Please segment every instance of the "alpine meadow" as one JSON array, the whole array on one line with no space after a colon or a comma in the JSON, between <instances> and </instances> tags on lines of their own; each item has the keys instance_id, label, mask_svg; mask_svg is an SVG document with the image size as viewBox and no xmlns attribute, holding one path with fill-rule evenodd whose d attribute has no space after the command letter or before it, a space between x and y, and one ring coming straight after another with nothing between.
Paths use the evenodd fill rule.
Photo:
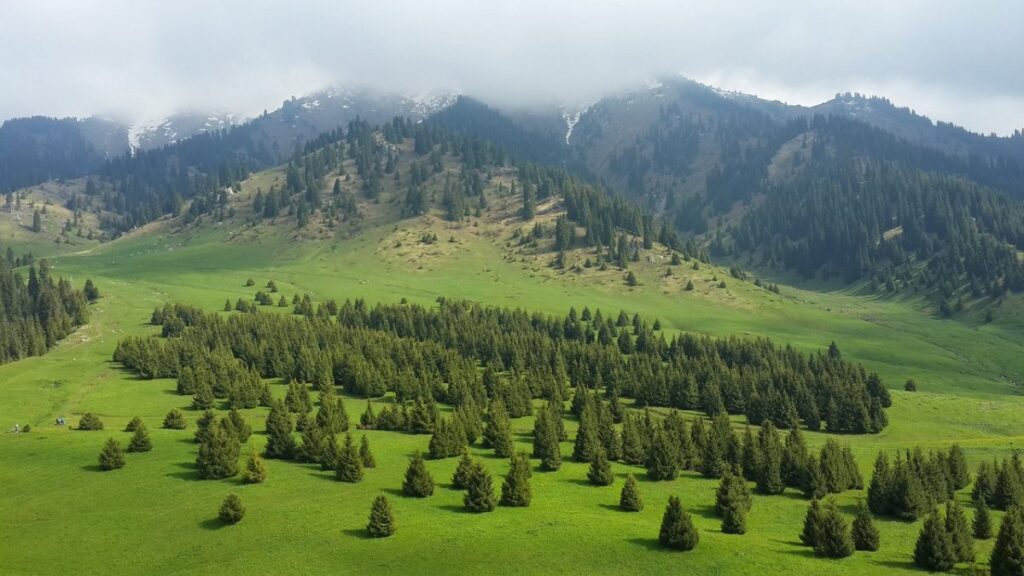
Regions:
<instances>
[{"instance_id":1,"label":"alpine meadow","mask_svg":"<svg viewBox=\"0 0 1024 576\"><path fill-rule=\"evenodd\" d=\"M695 58L695 30L674 7L655 1L611 7L566 0L544 18L573 14L571 32L533 21L545 7L499 5L508 21L487 23L469 4L452 0L427 17L408 4L396 14L351 3L295 9L345 23L338 39L318 23L301 35L286 29L264 47L242 37L229 50L206 23L196 24L194 45L180 46L203 6L137 7L136 54L105 52L103 38L73 57L38 52L38 70L63 77L65 92L27 100L36 72L7 59L10 94L0 99L0 213L0 574L152 574L906 574L930 572L1024 576L1024 142L999 79L1024 72L994 47L985 87L1009 106L958 112L977 102L946 86L975 78L955 66L932 79L931 39L898 7L879 43L909 55L898 67L871 50L811 53L833 20L788 1L766 22L759 69L735 67L724 40L703 39L714 52ZM79 38L68 17L97 32L129 25L128 6L111 0L91 16L56 1L53 14L25 6L11 17L31 31L49 21ZM282 8L225 2L207 16L229 8L246 32L277 36ZM883 97L844 90L889 86L972 125L935 120ZM735 37L724 13L708 8L692 15L722 37ZM241 65L305 95L262 110L276 89ZM371 55L358 41L393 29L403 50L384 46ZM984 46L983 22L965 16L957 29ZM124 77L125 93L97 87L112 70ZM610 28L609 47L576 53ZM450 36L425 42L411 21ZM134 100L163 105L157 121ZM649 44L679 57L637 55ZM799 54L808 69L796 71L786 54ZM824 85L839 93L822 99L810 87ZM563 48L569 71L550 61ZM1003 132L978 132L984 120ZM198 58L196 46L220 46Z\"/></svg>"}]
</instances>

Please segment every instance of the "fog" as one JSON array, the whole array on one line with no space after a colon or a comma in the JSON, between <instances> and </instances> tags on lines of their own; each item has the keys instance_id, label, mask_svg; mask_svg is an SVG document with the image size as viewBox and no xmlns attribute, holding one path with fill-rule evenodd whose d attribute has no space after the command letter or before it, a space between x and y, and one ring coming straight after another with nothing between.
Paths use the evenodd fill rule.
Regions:
<instances>
[{"instance_id":1,"label":"fog","mask_svg":"<svg viewBox=\"0 0 1024 576\"><path fill-rule=\"evenodd\" d=\"M814 104L846 91L882 95L936 119L952 121L974 130L1005 134L1024 126L1024 3L1019 0L804 2L790 0L695 2L599 0L435 1L389 1L225 2L118 0L86 2L37 0L4 3L0 23L0 118L38 114L62 116L108 115L132 121L184 109L232 111L250 116L278 106L283 99L331 85L359 85L406 93L443 89L469 94L498 105L528 106L539 103L583 103L665 74L681 74L714 85L799 104Z\"/></svg>"}]
</instances>

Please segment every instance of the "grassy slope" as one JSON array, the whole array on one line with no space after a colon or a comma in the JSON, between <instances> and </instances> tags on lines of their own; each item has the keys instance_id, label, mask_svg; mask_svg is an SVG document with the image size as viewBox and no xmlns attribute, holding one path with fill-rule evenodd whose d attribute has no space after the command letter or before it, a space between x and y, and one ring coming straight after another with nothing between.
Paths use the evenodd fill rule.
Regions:
<instances>
[{"instance_id":1,"label":"grassy slope","mask_svg":"<svg viewBox=\"0 0 1024 576\"><path fill-rule=\"evenodd\" d=\"M154 305L181 300L213 309L255 291L242 285L247 278L276 281L286 295L308 292L316 298L365 297L369 300L431 302L439 295L559 313L586 305L612 314L622 309L661 320L666 329L768 336L813 351L836 339L845 355L879 371L893 388L909 376L918 379L920 393L895 392L890 427L880 436L848 437L866 474L877 449L961 442L972 459L1017 448L1024 439L1023 403L1014 384L1024 376L1020 332L1002 321L979 327L923 318L908 305L786 289L781 297L727 277L727 289L713 288L712 276L726 277L724 270L676 268L674 279L662 279L664 264L634 263L642 286L626 288L620 272L558 272L544 265L550 257L507 245L515 220L502 220L500 199L493 215L456 226L431 217L384 225L389 206L371 207L361 234L347 240L302 241L289 225L249 228L239 221L178 231L160 224L141 234L55 260L58 274L93 278L106 295L93 312L92 322L47 355L0 367L0 424L31 423L36 429L29 435L0 434L0 508L6 512L0 535L0 573L221 573L241 568L252 573L275 573L287 565L302 573L448 573L515 572L668 573L684 568L693 573L806 573L869 574L907 570L918 525L881 521L882 551L835 562L820 560L796 543L806 503L795 495L756 497L748 536L723 536L711 511L716 483L688 474L673 483L640 483L647 509L636 515L613 511L622 481L607 489L584 485L586 465L567 463L559 473L533 475L534 503L529 509L502 509L481 517L460 512L461 494L442 485L430 500L410 500L397 495L408 454L427 445L429 437L380 432L369 433L380 466L358 485L337 484L313 467L271 461L268 484L253 487L194 479L192 433L157 430L164 412L189 400L173 394L173 381L138 381L108 361L115 343L123 335L153 332L145 323ZM682 555L660 551L654 544L667 495L679 494L703 534L698 550ZM111 434L127 442L122 426L136 413L149 423L155 451L128 457L127 469L102 474L93 468L100 445ZM399 524L398 536L383 542L362 538L370 500L380 491L390 492ZM101 413L109 429L98 434L51 427L53 417L88 411ZM218 528L214 518L221 499L236 490L249 507L249 516L237 527ZM438 483L447 485L455 460L428 463ZM532 424L527 417L514 423L525 450ZM507 463L486 457L498 488ZM427 229L438 232L439 244L419 245L414 241ZM256 431L262 430L263 409L246 414ZM863 494L849 491L839 501L849 507ZM349 398L348 411L356 418L364 403ZM689 294L680 288L692 274L698 289ZM979 544L979 558L986 558L991 542ZM262 173L255 181L265 183L276 176ZM257 447L264 441L257 433L249 443ZM821 444L825 435L811 435L812 444ZM617 475L631 470L615 463Z\"/></svg>"}]
</instances>

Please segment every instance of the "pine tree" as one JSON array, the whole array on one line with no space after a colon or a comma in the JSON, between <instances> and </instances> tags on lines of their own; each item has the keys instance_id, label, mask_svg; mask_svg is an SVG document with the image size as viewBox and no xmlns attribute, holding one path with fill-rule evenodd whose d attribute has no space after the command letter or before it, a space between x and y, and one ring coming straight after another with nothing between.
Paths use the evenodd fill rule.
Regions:
<instances>
[{"instance_id":1,"label":"pine tree","mask_svg":"<svg viewBox=\"0 0 1024 576\"><path fill-rule=\"evenodd\" d=\"M468 511L477 513L494 511L495 505L495 499L491 475L480 463L474 462L468 475L466 485L467 492L464 498L464 506Z\"/></svg>"},{"instance_id":2,"label":"pine tree","mask_svg":"<svg viewBox=\"0 0 1024 576\"><path fill-rule=\"evenodd\" d=\"M722 518L722 532L729 534L744 534L746 530L746 515L752 505L752 500L744 478L736 471L725 473L722 477L716 496L715 510Z\"/></svg>"},{"instance_id":3,"label":"pine tree","mask_svg":"<svg viewBox=\"0 0 1024 576\"><path fill-rule=\"evenodd\" d=\"M977 504L972 525L974 539L982 540L989 540L992 536L992 523L990 511L986 503L982 501Z\"/></svg>"},{"instance_id":4,"label":"pine tree","mask_svg":"<svg viewBox=\"0 0 1024 576\"><path fill-rule=\"evenodd\" d=\"M606 452L602 447L598 447L593 452L590 462L590 467L588 473L588 479L593 485L606 486L611 485L614 481L614 476L612 472L610 464L606 456Z\"/></svg>"},{"instance_id":5,"label":"pine tree","mask_svg":"<svg viewBox=\"0 0 1024 576\"><path fill-rule=\"evenodd\" d=\"M512 456L510 463L510 468L502 484L500 503L503 506L516 507L529 507L532 497L530 478L531 474L528 456L524 453Z\"/></svg>"},{"instance_id":6,"label":"pine tree","mask_svg":"<svg viewBox=\"0 0 1024 576\"><path fill-rule=\"evenodd\" d=\"M122 468L125 464L124 452L121 446L114 438L110 438L104 445L99 456L99 465L101 469L107 471Z\"/></svg>"},{"instance_id":7,"label":"pine tree","mask_svg":"<svg viewBox=\"0 0 1024 576\"><path fill-rule=\"evenodd\" d=\"M1024 571L1024 509L1018 504L1010 507L1003 518L990 559L990 571L992 576L1020 576Z\"/></svg>"},{"instance_id":8,"label":"pine tree","mask_svg":"<svg viewBox=\"0 0 1024 576\"><path fill-rule=\"evenodd\" d=\"M573 459L580 462L588 462L592 457L594 452L600 445L598 430L598 421L594 409L589 404L584 407L580 418L573 450Z\"/></svg>"},{"instance_id":9,"label":"pine tree","mask_svg":"<svg viewBox=\"0 0 1024 576\"><path fill-rule=\"evenodd\" d=\"M351 434L346 434L345 444L339 449L335 464L336 468L336 479L344 482L355 483L361 481L363 477L363 468L361 459L358 452L353 443Z\"/></svg>"},{"instance_id":10,"label":"pine tree","mask_svg":"<svg viewBox=\"0 0 1024 576\"><path fill-rule=\"evenodd\" d=\"M467 488L469 481L469 477L473 470L474 463L467 450L463 450L461 457L452 478L453 487L457 489L463 489Z\"/></svg>"},{"instance_id":11,"label":"pine tree","mask_svg":"<svg viewBox=\"0 0 1024 576\"><path fill-rule=\"evenodd\" d=\"M248 484L255 484L264 482L267 475L267 470L265 462L256 451L252 451L249 456L243 475L244 482Z\"/></svg>"},{"instance_id":12,"label":"pine tree","mask_svg":"<svg viewBox=\"0 0 1024 576\"><path fill-rule=\"evenodd\" d=\"M950 570L956 562L955 550L949 534L937 512L933 511L926 518L916 544L914 555L914 563L925 570L944 572Z\"/></svg>"},{"instance_id":13,"label":"pine tree","mask_svg":"<svg viewBox=\"0 0 1024 576\"><path fill-rule=\"evenodd\" d=\"M389 537L395 533L396 528L391 505L385 495L381 494L376 496L372 504L367 527L367 531L370 537L377 538Z\"/></svg>"},{"instance_id":14,"label":"pine tree","mask_svg":"<svg viewBox=\"0 0 1024 576\"><path fill-rule=\"evenodd\" d=\"M337 436L333 434L327 434L324 443L320 464L321 470L329 470L334 471L337 467L337 462L342 448L338 445Z\"/></svg>"},{"instance_id":15,"label":"pine tree","mask_svg":"<svg viewBox=\"0 0 1024 576\"><path fill-rule=\"evenodd\" d=\"M194 395L192 405L194 410L207 410L214 407L216 400L212 387L207 381L203 380L196 384L196 391Z\"/></svg>"},{"instance_id":16,"label":"pine tree","mask_svg":"<svg viewBox=\"0 0 1024 576\"><path fill-rule=\"evenodd\" d=\"M880 451L877 456L875 461L873 474L868 490L868 506L871 512L879 515L890 513L890 503L892 500L892 493L893 478L888 459L885 453Z\"/></svg>"},{"instance_id":17,"label":"pine tree","mask_svg":"<svg viewBox=\"0 0 1024 576\"><path fill-rule=\"evenodd\" d=\"M653 480L674 480L678 473L678 450L674 449L672 443L664 431L659 429L654 435L647 457L647 476Z\"/></svg>"},{"instance_id":18,"label":"pine tree","mask_svg":"<svg viewBox=\"0 0 1024 576\"><path fill-rule=\"evenodd\" d=\"M372 429L376 427L377 423L377 417L373 409L371 400L368 399L366 409L360 417L360 427L364 429Z\"/></svg>"},{"instance_id":19,"label":"pine tree","mask_svg":"<svg viewBox=\"0 0 1024 576\"><path fill-rule=\"evenodd\" d=\"M492 447L496 456L505 457L510 457L513 450L510 422L503 402L496 399L491 404L487 416L487 420L483 435L485 447Z\"/></svg>"},{"instance_id":20,"label":"pine tree","mask_svg":"<svg viewBox=\"0 0 1024 576\"><path fill-rule=\"evenodd\" d=\"M143 422L138 416L134 416L130 422L126 425L125 432L135 432L140 426L144 426Z\"/></svg>"},{"instance_id":21,"label":"pine tree","mask_svg":"<svg viewBox=\"0 0 1024 576\"><path fill-rule=\"evenodd\" d=\"M664 513L659 534L659 541L663 546L677 550L688 551L694 549L699 542L699 533L695 527L688 513L684 510L678 497L670 496L668 504Z\"/></svg>"},{"instance_id":22,"label":"pine tree","mask_svg":"<svg viewBox=\"0 0 1024 576\"><path fill-rule=\"evenodd\" d=\"M295 450L295 441L292 435L293 425L291 418L283 404L279 400L275 400L272 404L266 420L266 426L267 440L265 454L268 458L274 458L289 459L293 457Z\"/></svg>"},{"instance_id":23,"label":"pine tree","mask_svg":"<svg viewBox=\"0 0 1024 576\"><path fill-rule=\"evenodd\" d=\"M879 547L879 533L873 522L873 517L871 511L865 502L862 499L858 504L855 518L852 524L852 536L856 550L865 551L877 551Z\"/></svg>"},{"instance_id":24,"label":"pine tree","mask_svg":"<svg viewBox=\"0 0 1024 576\"><path fill-rule=\"evenodd\" d=\"M802 531L800 535L800 539L805 545L813 547L817 545L822 528L824 513L819 500L813 499L806 512Z\"/></svg>"},{"instance_id":25,"label":"pine tree","mask_svg":"<svg viewBox=\"0 0 1024 576\"><path fill-rule=\"evenodd\" d=\"M211 426L209 434L200 446L196 462L196 466L200 477L206 479L220 479L232 477L238 474L239 445L230 425L225 419L221 419L215 425Z\"/></svg>"},{"instance_id":26,"label":"pine tree","mask_svg":"<svg viewBox=\"0 0 1024 576\"><path fill-rule=\"evenodd\" d=\"M782 477L782 469L783 449L777 431L769 420L762 427L758 437L758 448L761 455L760 468L757 472L756 478L758 491L764 494L780 494L786 489Z\"/></svg>"},{"instance_id":27,"label":"pine tree","mask_svg":"<svg viewBox=\"0 0 1024 576\"><path fill-rule=\"evenodd\" d=\"M814 548L816 554L823 557L832 558L842 558L850 556L854 552L855 546L848 524L834 502L830 500L825 507L821 519Z\"/></svg>"},{"instance_id":28,"label":"pine tree","mask_svg":"<svg viewBox=\"0 0 1024 576\"><path fill-rule=\"evenodd\" d=\"M246 510L239 497L235 494L230 494L224 500L219 510L218 516L221 521L226 524L236 524L244 518Z\"/></svg>"},{"instance_id":29,"label":"pine tree","mask_svg":"<svg viewBox=\"0 0 1024 576\"><path fill-rule=\"evenodd\" d=\"M186 428L187 424L184 415L181 410L175 408L168 412L163 422L163 428L168 429L182 430Z\"/></svg>"},{"instance_id":30,"label":"pine tree","mask_svg":"<svg viewBox=\"0 0 1024 576\"><path fill-rule=\"evenodd\" d=\"M216 416L212 410L205 410L196 423L196 431L194 435L195 442L201 444L205 442L209 436L212 428L216 423Z\"/></svg>"},{"instance_id":31,"label":"pine tree","mask_svg":"<svg viewBox=\"0 0 1024 576\"><path fill-rule=\"evenodd\" d=\"M362 434L359 452L360 459L364 468L372 469L376 467L376 463L375 458L371 451L369 441L366 435Z\"/></svg>"},{"instance_id":32,"label":"pine tree","mask_svg":"<svg viewBox=\"0 0 1024 576\"><path fill-rule=\"evenodd\" d=\"M956 501L951 499L946 502L945 526L951 540L955 557L957 562L973 562L975 558L974 540L964 511Z\"/></svg>"},{"instance_id":33,"label":"pine tree","mask_svg":"<svg viewBox=\"0 0 1024 576\"><path fill-rule=\"evenodd\" d=\"M626 480L620 495L620 507L622 510L639 512L643 509L643 505L639 487L633 474L629 474Z\"/></svg>"},{"instance_id":34,"label":"pine tree","mask_svg":"<svg viewBox=\"0 0 1024 576\"><path fill-rule=\"evenodd\" d=\"M296 459L303 462L318 463L322 460L325 444L325 437L324 432L318 424L310 423L304 426L301 437L301 442L298 446L295 452Z\"/></svg>"},{"instance_id":35,"label":"pine tree","mask_svg":"<svg viewBox=\"0 0 1024 576\"><path fill-rule=\"evenodd\" d=\"M403 493L407 496L422 498L432 495L434 490L434 484L433 479L426 466L421 454L417 451L410 460L402 487Z\"/></svg>"},{"instance_id":36,"label":"pine tree","mask_svg":"<svg viewBox=\"0 0 1024 576\"><path fill-rule=\"evenodd\" d=\"M128 445L127 451L131 453L142 452L146 452L152 450L152 444L145 425L140 421L138 425L135 429L132 437Z\"/></svg>"},{"instance_id":37,"label":"pine tree","mask_svg":"<svg viewBox=\"0 0 1024 576\"><path fill-rule=\"evenodd\" d=\"M229 413L227 419L230 424L239 443L243 444L247 442L251 435L251 428L246 422L240 412L236 409L232 409Z\"/></svg>"}]
</instances>

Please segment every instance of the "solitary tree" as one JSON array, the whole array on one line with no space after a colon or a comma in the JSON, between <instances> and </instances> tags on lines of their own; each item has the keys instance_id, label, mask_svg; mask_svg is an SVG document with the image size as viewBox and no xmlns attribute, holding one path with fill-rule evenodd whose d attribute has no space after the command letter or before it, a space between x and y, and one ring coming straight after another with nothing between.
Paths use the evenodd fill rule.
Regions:
<instances>
[{"instance_id":1,"label":"solitary tree","mask_svg":"<svg viewBox=\"0 0 1024 576\"><path fill-rule=\"evenodd\" d=\"M509 470L502 485L500 502L501 506L518 507L529 507L532 497L530 479L531 473L527 453L520 453L511 457Z\"/></svg>"},{"instance_id":2,"label":"solitary tree","mask_svg":"<svg viewBox=\"0 0 1024 576\"><path fill-rule=\"evenodd\" d=\"M620 497L620 508L626 511L633 511L638 512L643 509L643 505L638 485L633 474L629 474L622 489Z\"/></svg>"},{"instance_id":3,"label":"solitary tree","mask_svg":"<svg viewBox=\"0 0 1024 576\"><path fill-rule=\"evenodd\" d=\"M127 425L124 432L135 432L143 423L140 417L134 416L131 420Z\"/></svg>"},{"instance_id":4,"label":"solitary tree","mask_svg":"<svg viewBox=\"0 0 1024 576\"><path fill-rule=\"evenodd\" d=\"M359 454L364 468L375 468L376 464L375 458L371 451L367 436L363 433L361 440Z\"/></svg>"},{"instance_id":5,"label":"solitary tree","mask_svg":"<svg viewBox=\"0 0 1024 576\"><path fill-rule=\"evenodd\" d=\"M146 452L152 450L152 445L145 424L140 421L138 425L135 429L132 437L128 445L127 452Z\"/></svg>"},{"instance_id":6,"label":"solitary tree","mask_svg":"<svg viewBox=\"0 0 1024 576\"><path fill-rule=\"evenodd\" d=\"M866 503L862 499L858 504L856 514L852 524L852 533L855 549L863 551L877 551L879 547L879 533L873 522L873 517L871 511Z\"/></svg>"},{"instance_id":7,"label":"solitary tree","mask_svg":"<svg viewBox=\"0 0 1024 576\"><path fill-rule=\"evenodd\" d=\"M174 408L166 415L162 426L166 429L184 430L187 425L184 415L180 409Z\"/></svg>"},{"instance_id":8,"label":"solitary tree","mask_svg":"<svg viewBox=\"0 0 1024 576\"><path fill-rule=\"evenodd\" d=\"M249 484L255 484L264 482L267 475L267 471L265 462L255 450L250 453L243 476L243 480Z\"/></svg>"},{"instance_id":9,"label":"solitary tree","mask_svg":"<svg viewBox=\"0 0 1024 576\"><path fill-rule=\"evenodd\" d=\"M235 494L230 494L225 499L220 507L218 516L221 521L226 524L236 524L244 518L246 510L239 497Z\"/></svg>"},{"instance_id":10,"label":"solitary tree","mask_svg":"<svg viewBox=\"0 0 1024 576\"><path fill-rule=\"evenodd\" d=\"M424 460L419 452L416 452L410 460L405 476L403 484L403 493L408 496L423 498L432 495L434 490L434 484L432 476L426 468Z\"/></svg>"},{"instance_id":11,"label":"solitary tree","mask_svg":"<svg viewBox=\"0 0 1024 576\"><path fill-rule=\"evenodd\" d=\"M95 414L91 412L86 412L80 419L78 429L81 430L102 430L104 426L100 418Z\"/></svg>"},{"instance_id":12,"label":"solitary tree","mask_svg":"<svg viewBox=\"0 0 1024 576\"><path fill-rule=\"evenodd\" d=\"M390 536L394 534L396 529L391 505L385 495L379 494L374 500L372 504L367 527L367 531L370 537L377 538L381 538Z\"/></svg>"},{"instance_id":13,"label":"solitary tree","mask_svg":"<svg viewBox=\"0 0 1024 576\"><path fill-rule=\"evenodd\" d=\"M699 534L688 513L684 510L678 497L670 496L668 504L664 513L658 539L662 545L669 548L685 551L691 550L699 543Z\"/></svg>"},{"instance_id":14,"label":"solitary tree","mask_svg":"<svg viewBox=\"0 0 1024 576\"><path fill-rule=\"evenodd\" d=\"M495 505L495 499L491 475L480 463L474 462L467 481L467 493L464 497L464 505L467 510L478 513L494 511Z\"/></svg>"},{"instance_id":15,"label":"solitary tree","mask_svg":"<svg viewBox=\"0 0 1024 576\"><path fill-rule=\"evenodd\" d=\"M103 447L99 457L99 465L102 470L110 470L122 468L125 464L124 453L120 444L113 438L109 438Z\"/></svg>"}]
</instances>

